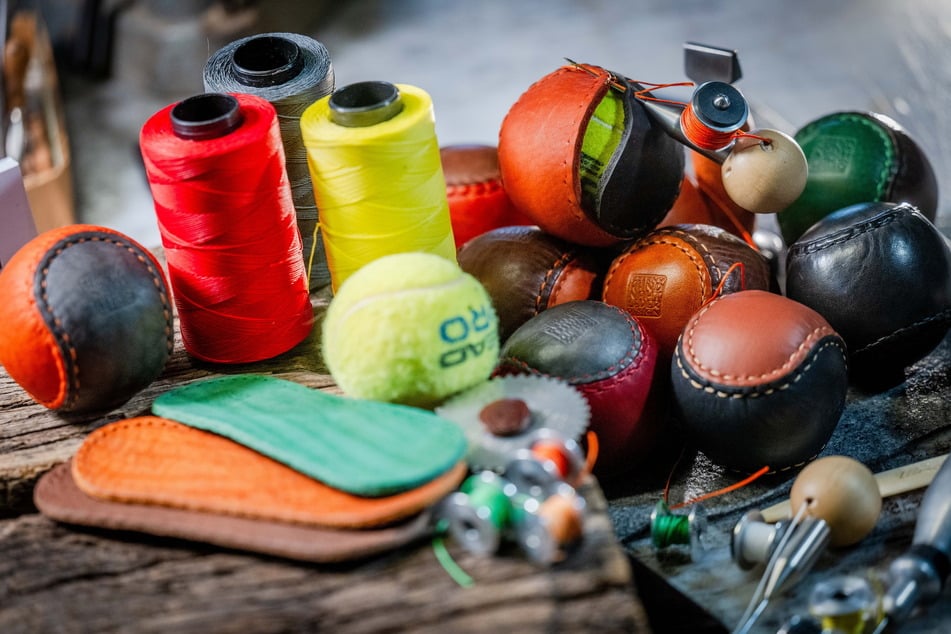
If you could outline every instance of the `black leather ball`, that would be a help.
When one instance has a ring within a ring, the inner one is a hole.
[[[824,218],[792,244],[787,255],[786,296],[811,307],[825,317],[847,344],[852,375],[863,382],[898,378],[904,368],[924,357],[941,342],[951,326],[951,248],[946,237],[913,205],[877,202],[849,206]]]

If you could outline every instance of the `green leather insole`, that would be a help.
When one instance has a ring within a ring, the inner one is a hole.
[[[389,495],[417,487],[450,470],[466,452],[466,439],[459,427],[427,410],[406,406],[333,395],[289,381],[262,375],[244,374],[204,380],[164,393],[153,402],[152,410],[157,415],[224,436],[339,490],[366,497]]]

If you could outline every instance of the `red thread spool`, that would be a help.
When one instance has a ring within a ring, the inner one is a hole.
[[[302,252],[275,109],[268,101],[253,95],[208,93],[165,107],[150,118],[141,129],[140,145],[153,197],[186,352],[203,360],[220,363],[242,363],[266,359],[286,351],[306,337],[313,323]]]

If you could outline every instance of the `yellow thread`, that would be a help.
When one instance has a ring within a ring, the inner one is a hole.
[[[397,83],[403,105],[402,111],[390,119],[367,127],[343,127],[331,121],[329,95],[313,103],[303,114],[300,121],[317,206],[320,210],[320,227],[334,291],[354,272],[366,263],[387,254],[411,251],[425,251],[455,261],[455,250],[430,96],[422,89]]]

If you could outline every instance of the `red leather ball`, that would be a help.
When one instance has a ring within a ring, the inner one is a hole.
[[[446,185],[447,198],[455,244],[458,249],[471,239],[496,228],[515,225],[529,225],[534,224],[529,218],[517,210],[502,186],[497,150],[494,146],[471,144],[440,147],[440,157]]]
[[[821,315],[804,305],[780,295],[759,290],[748,290],[718,297],[695,313],[686,325],[676,348],[671,376],[676,411],[687,442],[692,443],[713,462],[730,469],[751,473],[767,465],[773,472],[799,465],[815,457],[830,439],[844,408],[848,383],[844,341]]]
[[[599,452],[595,470],[596,475],[609,477],[632,469],[658,442],[660,430],[658,420],[643,415],[654,378],[657,355],[656,343],[643,327],[625,311],[598,301],[585,300],[570,302],[553,307],[525,322],[502,347],[496,374],[540,374],[562,379],[580,391],[588,401],[591,413],[590,428],[598,436]]]

